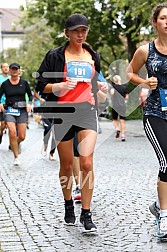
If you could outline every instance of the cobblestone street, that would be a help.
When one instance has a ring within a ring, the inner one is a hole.
[[[31,121],[29,130],[27,130],[27,136],[22,145],[22,151],[20,158],[22,164],[19,168],[13,166],[13,156],[12,152],[8,150],[8,138],[7,134],[4,135],[0,149],[0,239],[2,252],[76,252],[80,251],[87,252],[114,252],[118,251],[125,252],[163,252],[167,251],[167,243],[159,242],[155,236],[156,230],[154,217],[149,212],[148,207],[156,198],[156,182],[158,171],[158,163],[151,145],[148,141],[143,130],[142,121],[138,120],[132,121],[126,121],[127,129],[126,138],[126,142],[114,138],[114,130],[112,122],[104,118],[100,123],[103,134],[99,134],[94,156],[95,182],[95,186],[92,204],[93,219],[99,229],[96,235],[88,235],[82,233],[82,227],[79,220],[81,205],[75,203],[75,209],[77,221],[75,226],[66,226],[64,223],[64,203],[58,178],[59,168],[58,156],[56,151],[56,161],[50,161],[48,157],[43,158],[41,152],[43,129],[38,127],[34,121]]]

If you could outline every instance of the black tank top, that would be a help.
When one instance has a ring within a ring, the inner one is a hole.
[[[145,108],[144,109],[144,115],[151,115],[159,117],[167,120],[167,111],[162,111],[161,106],[161,104],[159,90],[161,88],[167,89],[167,55],[165,55],[161,53],[156,49],[154,41],[153,41],[149,43],[149,47],[148,56],[146,63],[147,73],[148,71],[148,77],[156,77],[158,80],[158,84],[156,90],[151,91],[150,94],[147,99]]]

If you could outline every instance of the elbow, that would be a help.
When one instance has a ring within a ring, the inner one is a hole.
[[[133,75],[133,71],[131,66],[129,65],[127,68],[125,75],[126,74],[127,81],[131,81]]]
[[[126,77],[128,82],[131,81],[132,77],[133,74],[130,72],[126,72]]]

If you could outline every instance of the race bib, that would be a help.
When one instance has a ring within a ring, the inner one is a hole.
[[[160,94],[161,105],[162,111],[167,111],[167,89],[161,89],[159,90]]]
[[[7,110],[7,114],[13,115],[16,116],[20,116],[20,109],[15,109],[11,107],[8,107]]]
[[[72,79],[78,82],[86,82],[90,83],[93,73],[91,64],[87,62],[85,62],[71,61],[67,63],[67,79]]]

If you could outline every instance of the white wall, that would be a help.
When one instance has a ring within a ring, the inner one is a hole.
[[[11,48],[15,48],[19,47],[22,42],[21,38],[22,38],[23,35],[20,35],[20,39],[17,34],[16,36],[18,37],[16,37],[13,35],[6,35],[6,33],[4,38],[2,35],[2,50],[5,50]]]

